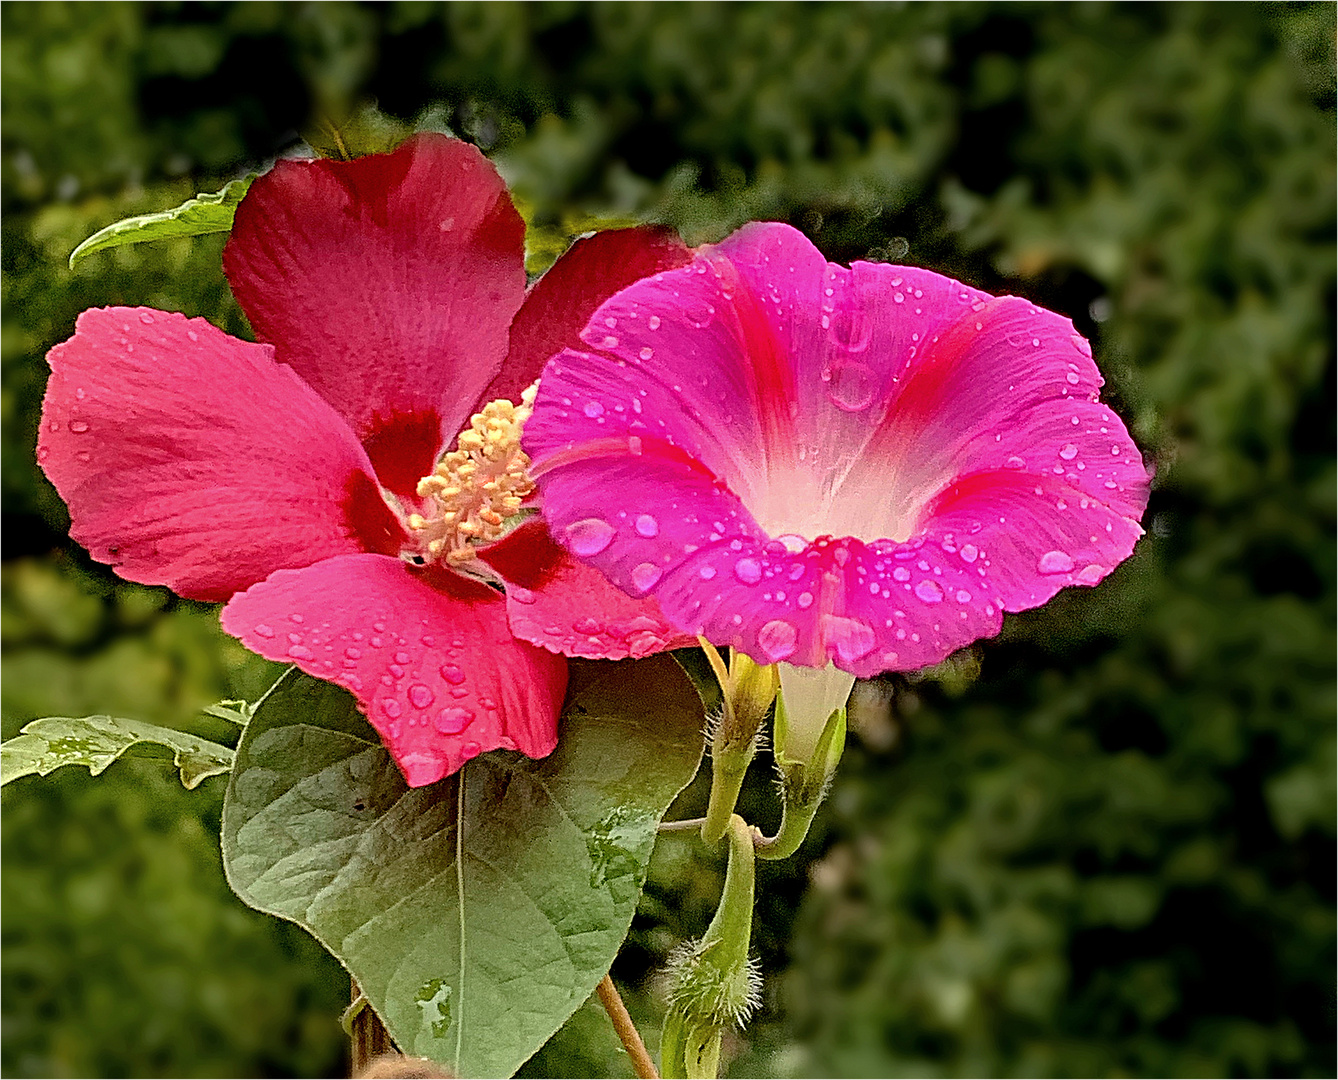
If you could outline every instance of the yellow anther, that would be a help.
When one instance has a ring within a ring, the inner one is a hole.
[[[520,447],[521,428],[531,413],[537,390],[537,383],[523,392],[519,406],[507,400],[491,401],[469,419],[469,427],[456,439],[458,448],[442,456],[432,474],[420,480],[415,490],[424,503],[423,512],[408,515],[407,526],[418,537],[418,552],[433,561],[443,559],[455,566],[473,559],[475,546],[501,537],[505,520],[517,513],[534,486],[528,475],[529,458]]]

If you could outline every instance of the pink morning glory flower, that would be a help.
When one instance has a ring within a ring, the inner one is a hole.
[[[37,458],[72,512],[71,536],[129,580],[169,586],[190,599],[225,602],[223,626],[254,650],[350,689],[414,787],[436,781],[482,751],[503,747],[542,757],[554,747],[569,655],[621,658],[676,643],[656,605],[631,599],[554,546],[539,520],[503,535],[505,519],[533,500],[518,437],[544,360],[575,337],[599,302],[640,276],[685,263],[690,255],[675,238],[646,228],[606,233],[578,242],[528,293],[523,262],[524,227],[497,172],[475,148],[451,138],[424,135],[389,154],[352,161],[284,161],[255,182],[237,213],[223,268],[261,344],[234,339],[203,320],[138,307],[84,311],[73,338],[52,350]]]
[[[860,677],[934,664],[968,642],[998,633],[1004,612],[1037,607],[1066,585],[1095,585],[1133,550],[1148,495],[1148,472],[1124,425],[1097,397],[1102,382],[1087,343],[1067,320],[1017,297],[995,297],[923,269],[856,262],[849,268],[831,264],[799,232],[783,224],[756,223],[697,253],[691,264],[644,279],[605,301],[582,333],[585,349],[567,349],[549,361],[524,439],[554,536],[633,597],[653,597],[674,625],[762,661],[837,668]]]

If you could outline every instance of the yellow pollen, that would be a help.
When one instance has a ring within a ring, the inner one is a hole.
[[[488,543],[501,537],[505,519],[517,513],[535,485],[528,475],[530,460],[520,446],[523,425],[532,412],[538,383],[525,390],[518,406],[504,399],[491,402],[470,418],[470,427],[458,436],[457,449],[443,456],[431,474],[418,482],[417,494],[426,501],[422,513],[410,514],[406,522],[429,559],[461,564],[474,558],[474,545]]]

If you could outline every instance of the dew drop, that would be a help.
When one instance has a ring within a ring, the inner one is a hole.
[[[461,733],[473,720],[475,715],[472,710],[458,706],[453,706],[444,709],[439,712],[434,721],[434,726],[439,733],[452,735]]]
[[[430,688],[423,684],[415,684],[409,689],[408,694],[410,701],[416,709],[425,709],[433,703],[435,696]]]
[[[771,662],[779,662],[793,654],[797,646],[797,630],[791,623],[781,619],[766,622],[758,634],[758,642],[764,653]]]
[[[834,364],[830,383],[827,388],[828,397],[838,408],[850,413],[857,413],[868,409],[875,397],[876,375],[869,366],[858,362]]]
[[[1025,459],[1015,455],[1008,457],[1004,464],[1006,468],[1013,469],[1020,469],[1025,468],[1026,464]]]
[[[856,303],[849,303],[832,311],[829,322],[829,338],[834,344],[850,353],[862,352],[868,348],[872,331],[872,324],[864,307]]]
[[[647,321],[648,329],[655,330],[660,327],[661,323],[660,317],[657,315],[651,315]]]
[[[1105,574],[1104,568],[1097,564],[1089,564],[1080,571],[1077,576],[1077,580],[1082,583],[1088,585],[1094,585],[1100,582]]]
[[[639,351],[638,355],[641,360],[647,361],[653,358],[653,349],[649,347],[642,347]]]
[[[517,585],[510,585],[506,590],[508,598],[520,604],[529,605],[535,603],[537,599],[535,593],[528,589]]]
[[[604,628],[602,624],[596,619],[589,617],[585,617],[574,623],[573,628],[576,633],[584,635],[596,635],[602,632]]]
[[[1043,554],[1038,561],[1037,566],[1038,572],[1044,574],[1052,574],[1069,573],[1074,569],[1074,563],[1072,557],[1064,551],[1052,550]]]
[[[698,572],[698,576],[703,580],[711,580],[716,576],[717,572],[716,568],[712,565],[706,564],[701,567]]]
[[[463,744],[461,748],[461,755],[462,761],[466,761],[471,760],[479,755],[481,751],[481,747],[479,743],[471,741]]]
[[[353,646],[349,646],[343,651],[346,657],[351,660],[357,660],[361,658],[362,654],[361,650]]]
[[[913,590],[916,596],[922,601],[929,604],[941,602],[944,597],[943,590],[937,582],[926,579],[918,583]]]
[[[1069,443],[1062,447],[1058,455],[1064,460],[1069,461],[1073,460],[1078,454],[1078,449],[1076,445]]]
[[[153,315],[147,312],[142,312],[139,317],[141,322],[146,325],[151,325],[155,322]]]
[[[798,607],[802,610],[807,610],[814,603],[814,596],[809,592],[806,591],[799,594],[796,600]]]
[[[70,432],[77,434],[82,434],[88,432],[89,426],[86,422],[78,420],[71,420],[68,425]]]
[[[1077,385],[1080,381],[1080,377],[1077,372],[1070,371],[1066,376],[1066,381],[1071,385]]]
[[[656,518],[649,514],[643,514],[638,516],[635,522],[635,530],[641,536],[647,538],[652,538],[658,535],[659,531],[659,524]]]
[[[756,584],[762,578],[762,568],[758,560],[750,557],[745,557],[740,559],[735,563],[734,572],[737,579],[741,582],[748,585]]]
[[[662,572],[661,568],[651,563],[647,562],[639,564],[633,568],[631,575],[634,586],[641,592],[646,592],[653,588],[660,579]]]
[[[963,560],[969,564],[974,563],[978,557],[979,553],[978,549],[974,544],[967,543],[962,546],[960,550],[960,555]]]
[[[613,540],[616,531],[604,520],[594,517],[579,520],[568,525],[565,530],[567,541],[573,552],[580,556],[593,556],[605,550]]]
[[[910,572],[905,566],[897,566],[892,573],[892,577],[899,582],[907,582],[910,578]]]
[[[587,418],[597,418],[603,415],[605,410],[603,405],[597,401],[591,400],[585,404],[582,411]]]
[[[461,684],[465,681],[465,675],[462,669],[458,665],[452,664],[448,664],[440,667],[440,672],[443,678],[449,683],[457,686]]]
[[[958,589],[955,594],[955,598],[957,602],[965,604],[971,600],[971,596],[969,592],[963,589]]]

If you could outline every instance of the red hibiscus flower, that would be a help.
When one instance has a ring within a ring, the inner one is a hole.
[[[505,533],[505,521],[531,498],[519,437],[544,360],[571,343],[602,300],[642,276],[682,264],[691,256],[676,238],[649,228],[607,232],[580,241],[527,293],[523,257],[524,227],[497,172],[474,147],[446,137],[422,135],[392,153],[349,162],[284,161],[256,182],[238,210],[223,269],[260,343],[232,339],[202,319],[138,308],[93,309],[80,315],[74,337],[52,350],[37,459],[71,510],[73,538],[128,580],[166,585],[192,600],[225,601],[222,625],[254,650],[350,689],[414,787],[437,781],[477,754],[500,746],[542,757],[555,745],[569,654],[621,659],[682,643],[652,602],[632,600],[553,546],[539,520]]]

